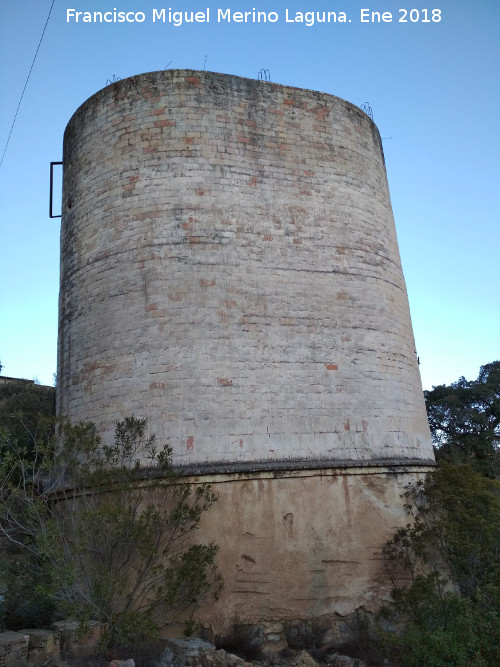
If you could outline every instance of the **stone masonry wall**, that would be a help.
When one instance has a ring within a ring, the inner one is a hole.
[[[178,464],[310,461],[429,460],[433,458],[379,134],[371,119],[354,105],[327,94],[208,72],[171,70],[140,75],[114,83],[87,100],[71,119],[65,132],[58,382],[58,411],[74,420],[91,419],[110,434],[116,420],[130,414],[149,418],[150,428],[160,439],[169,438]]]

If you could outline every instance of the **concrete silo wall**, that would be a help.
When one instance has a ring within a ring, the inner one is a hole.
[[[370,118],[354,105],[326,94],[208,72],[166,71],[134,76],[101,90],[78,109],[65,132],[58,387],[58,410],[72,419],[90,419],[109,432],[117,419],[129,414],[148,417],[151,430],[173,444],[176,462],[183,465],[235,464],[243,468],[256,462],[314,465],[340,461],[430,460],[432,453],[379,133]]]

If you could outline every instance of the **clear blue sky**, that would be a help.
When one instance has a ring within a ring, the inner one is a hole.
[[[395,1],[341,0],[337,2],[210,2],[186,1],[163,5],[154,1],[57,0],[26,90],[0,173],[1,254],[0,259],[0,356],[4,375],[37,379],[52,385],[56,364],[60,220],[48,218],[49,162],[62,159],[63,129],[78,106],[115,76],[126,77],[167,67],[203,69],[255,78],[260,68],[269,68],[272,81],[334,94],[356,104],[369,103],[382,136],[391,194],[424,388],[454,381],[462,375],[474,380],[481,365],[500,358],[499,258],[500,142],[500,0],[436,0],[432,3]],[[4,146],[52,0],[1,2],[0,49],[1,66],[0,153]],[[143,23],[66,23],[66,9],[81,11],[125,10],[145,13]],[[272,24],[216,23],[217,8],[277,12],[280,21]],[[210,7],[210,23],[175,25],[152,22],[152,9],[200,11]],[[298,11],[344,11],[352,22],[308,25],[285,22],[285,7],[291,18]],[[442,21],[400,23],[400,8],[413,9],[440,8]],[[393,12],[392,23],[360,23],[360,8]]]

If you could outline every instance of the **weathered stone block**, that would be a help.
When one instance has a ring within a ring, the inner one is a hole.
[[[60,645],[62,653],[80,656],[86,656],[95,653],[99,646],[99,643],[108,629],[108,625],[97,621],[88,621],[83,625],[76,621],[71,621],[67,620],[53,623],[51,628],[60,635]]]
[[[314,659],[307,651],[303,650],[299,654],[292,662],[293,667],[319,667],[319,665]]]
[[[29,636],[22,632],[8,632],[0,633],[0,667],[20,667],[27,664],[28,649],[29,641]]]
[[[51,660],[58,661],[60,654],[60,637],[59,633],[40,629],[27,629],[22,631],[29,636],[28,665],[40,665]]]

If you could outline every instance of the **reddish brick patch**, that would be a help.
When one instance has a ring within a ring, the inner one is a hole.
[[[368,430],[368,421],[364,420],[362,420],[362,425],[364,433],[365,432]]]
[[[195,437],[191,436],[187,438],[186,443],[186,448],[188,452],[192,452],[194,447],[194,438]]]
[[[94,361],[96,362],[89,362],[85,363],[84,370],[85,374],[87,372],[91,372],[93,371],[101,368],[103,364],[99,361]]]
[[[314,114],[315,117],[319,120],[323,120],[329,115],[330,111],[330,109],[326,106],[318,106],[310,109],[309,111]]]
[[[242,135],[238,135],[238,141],[241,143],[250,144],[252,143],[252,139],[247,137],[245,137]]]
[[[293,241],[293,243],[299,245],[297,244],[302,244],[302,239],[298,238],[294,238]]]
[[[227,313],[222,309],[217,309],[217,314],[221,323],[229,323],[229,317]]]
[[[196,85],[200,85],[201,82],[199,77],[195,76],[189,76],[187,77],[186,78],[186,82],[190,84]]]
[[[205,279],[201,278],[199,282],[200,286],[202,287],[206,287],[213,286],[216,284],[216,280],[214,279]]]
[[[150,382],[149,388],[150,390],[159,389],[165,389],[165,383],[161,382],[152,382],[151,384]]]
[[[348,419],[344,424],[344,430],[346,431],[350,431],[350,424]]]
[[[185,288],[181,287],[180,288],[176,288],[172,289],[172,290],[168,296],[169,300],[174,301],[178,301],[182,300],[183,296],[189,291]]]
[[[338,370],[338,365],[336,364],[330,363],[326,363],[325,366],[326,369],[329,370]]]
[[[271,241],[273,240],[273,236],[270,234],[264,234],[262,238],[266,241]]]
[[[228,300],[224,301],[224,306],[229,309],[234,308],[237,306],[237,302],[233,300]]]
[[[245,125],[249,127],[256,127],[257,125],[257,123],[255,121],[247,119],[238,119],[238,124],[243,125]]]
[[[153,311],[158,309],[158,304],[156,303],[149,303],[151,304],[147,304],[145,308],[146,311]]]
[[[226,378],[218,378],[217,381],[219,386],[232,386],[232,379]]]
[[[161,119],[154,122],[154,126],[157,127],[172,127],[176,126],[176,121],[174,120],[165,119]]]

